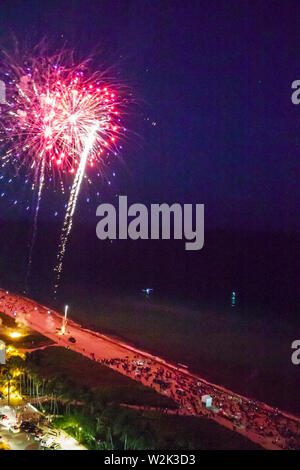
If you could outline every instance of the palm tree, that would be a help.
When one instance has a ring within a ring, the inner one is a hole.
[[[7,384],[8,396],[7,394],[8,400],[8,405],[10,405],[10,391],[11,385],[12,375],[8,369],[6,369],[8,368],[4,369],[2,374],[1,377],[1,382],[3,382],[6,386]]]
[[[19,356],[13,356],[11,357],[10,357],[6,364],[6,370],[9,371],[14,377],[14,372],[18,371],[20,372],[19,379],[19,384],[21,394],[22,392],[22,377],[24,374],[24,360]]]

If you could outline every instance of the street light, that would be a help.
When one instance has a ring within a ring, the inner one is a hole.
[[[62,328],[62,334],[66,334],[65,333],[67,322],[67,315],[69,306],[67,304],[65,307],[65,311],[63,319]]]

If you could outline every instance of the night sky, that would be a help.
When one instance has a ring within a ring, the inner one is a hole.
[[[1,45],[8,48],[12,32],[28,48],[46,36],[57,49],[62,45],[75,49],[80,57],[90,55],[97,48],[107,66],[113,65],[120,76],[134,91],[138,105],[128,121],[132,136],[124,146],[123,163],[119,163],[111,194],[127,194],[132,202],[181,202],[204,203],[206,207],[206,227],[252,230],[279,230],[290,231],[296,229],[296,163],[299,151],[299,108],[291,103],[291,82],[300,78],[299,65],[299,1],[227,0],[208,1],[196,0],[50,0],[1,0],[0,9]]]

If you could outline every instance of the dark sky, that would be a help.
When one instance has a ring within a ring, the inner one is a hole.
[[[50,0],[0,0],[0,24],[2,45],[7,45],[10,31],[30,46],[45,36],[57,46],[65,44],[75,49],[82,56],[88,55],[98,46],[107,65],[114,64],[122,79],[134,89],[139,104],[138,112],[129,119],[133,137],[125,146],[124,155],[126,170],[120,165],[120,177],[115,179],[112,191],[129,195],[133,202],[183,202],[204,203],[206,207],[206,226],[238,229],[291,230],[296,229],[296,170],[299,153],[299,108],[291,103],[291,82],[300,78],[299,57],[300,5],[298,1],[238,0]]]

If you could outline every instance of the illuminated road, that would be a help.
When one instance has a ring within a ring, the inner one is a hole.
[[[153,388],[159,392],[173,399],[179,405],[178,414],[198,416],[205,416],[232,430],[243,435],[267,449],[300,448],[300,419],[296,417],[274,409],[260,402],[256,402],[217,385],[208,382],[184,368],[171,363],[119,341],[89,330],[70,320],[68,322],[66,334],[60,337],[57,331],[62,327],[62,315],[29,299],[6,292],[0,289],[0,311],[12,317],[25,319],[30,327],[53,340],[60,346],[67,347],[92,359],[101,362],[117,371]],[[208,393],[213,397],[214,410],[206,409],[201,403],[201,396]],[[76,338],[75,344],[69,341],[70,337]]]
[[[33,437],[28,434],[21,432],[14,434],[8,429],[0,425],[0,441],[5,442],[9,446],[10,450],[39,450],[40,446],[39,442],[35,441]]]

